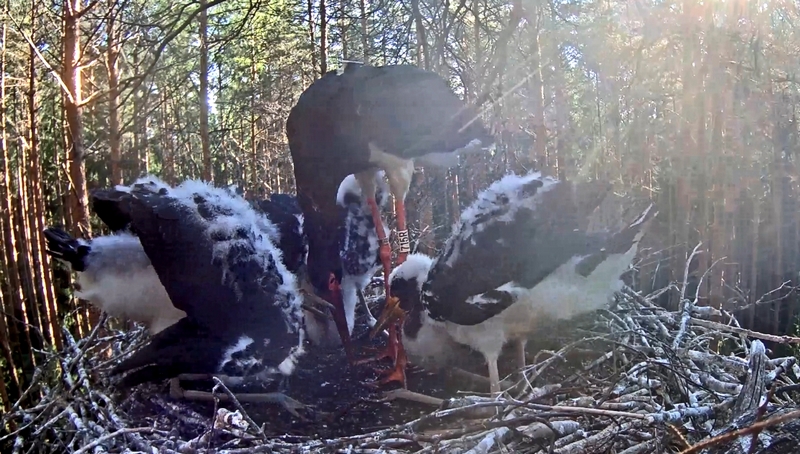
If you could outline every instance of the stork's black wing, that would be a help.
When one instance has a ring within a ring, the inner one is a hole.
[[[242,329],[242,324],[260,324],[268,331],[270,325],[277,330],[298,331],[302,315],[295,297],[292,277],[275,258],[268,234],[258,228],[258,214],[242,199],[235,200],[220,190],[198,185],[198,190],[193,192],[189,189],[153,191],[147,187],[134,185],[129,192],[113,190],[95,192],[94,198],[114,205],[115,209],[129,219],[131,231],[138,236],[160,279],[175,306],[184,311],[199,324],[221,331],[231,328]]]
[[[507,284],[530,289],[574,256],[582,256],[602,247],[603,238],[587,235],[581,225],[581,218],[601,197],[592,197],[593,202],[586,206],[580,206],[572,195],[572,184],[549,179],[543,179],[536,173],[524,177],[508,176],[495,183],[479,195],[477,200],[465,211],[455,232],[434,264],[423,287],[429,311],[434,318],[464,325],[478,324],[498,314],[514,303],[516,297],[507,289],[502,288]]]
[[[388,153],[408,158],[439,152],[450,152],[464,147],[474,140],[480,141],[483,147],[490,145],[494,140],[478,117],[477,112],[458,97],[443,78],[433,72],[409,65],[368,66],[351,65],[340,77],[346,80],[347,90],[343,100],[352,101],[360,122],[358,134],[367,142],[374,142]]]
[[[305,260],[308,249],[308,241],[303,231],[302,212],[295,196],[288,194],[272,194],[268,200],[261,200],[254,203],[256,209],[266,215],[278,229],[279,234],[278,247],[282,254],[284,264],[290,273],[297,274]]]

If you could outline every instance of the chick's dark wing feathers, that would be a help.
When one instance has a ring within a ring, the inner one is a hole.
[[[129,219],[131,231],[138,236],[143,247],[174,305],[199,321],[212,320],[223,321],[230,313],[222,309],[227,301],[234,301],[236,296],[232,288],[222,284],[222,268],[214,264],[212,248],[203,223],[190,210],[173,199],[133,188],[130,193],[118,191],[96,191],[94,198],[114,207],[117,212],[122,213]]]
[[[534,206],[514,201],[517,205],[512,217],[508,215],[511,205],[500,199],[493,210],[488,210],[475,217],[474,226],[468,238],[458,238],[459,242],[435,262],[423,290],[440,298],[428,298],[429,309],[434,318],[443,319],[462,325],[478,324],[500,313],[515,302],[514,295],[499,288],[508,283],[529,290],[573,257],[588,254],[603,247],[605,238],[589,236],[580,227],[580,217],[567,214],[578,211],[567,196],[571,188],[567,183],[559,182],[556,187],[537,195],[540,185],[528,184],[526,198],[540,197],[540,202]],[[448,254],[458,250],[458,256],[447,265]]]
[[[195,212],[171,197],[133,188],[129,193],[114,191],[96,194],[96,198],[115,202],[120,212],[124,212],[131,219],[130,228],[139,238],[145,251],[174,305],[188,314],[201,325],[212,326],[220,333],[232,327],[241,330],[241,324],[254,323],[283,323],[279,307],[274,307],[273,316],[254,321],[254,315],[264,316],[273,305],[276,289],[283,282],[271,256],[267,268],[255,257],[253,232],[241,226],[227,231],[223,229],[211,230],[208,223],[218,212],[199,196],[194,197],[198,208]]]
[[[120,205],[117,201],[120,196],[126,193],[110,189],[100,189],[92,191],[90,198],[91,209],[112,232],[115,232],[127,229],[130,223],[130,213],[126,210],[124,205]]]
[[[272,194],[269,200],[261,200],[253,204],[255,209],[265,214],[278,229],[280,237],[278,246],[282,253],[284,264],[289,271],[296,274],[301,268],[308,248],[307,239],[303,232],[303,226],[298,216],[303,215],[298,202],[295,196],[287,194]]]

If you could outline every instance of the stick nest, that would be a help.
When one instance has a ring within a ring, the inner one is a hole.
[[[696,305],[697,299],[684,298],[679,311],[667,311],[653,302],[666,291],[682,291],[674,286],[644,297],[626,288],[613,308],[590,315],[591,322],[580,329],[571,321],[567,344],[556,351],[540,350],[525,371],[525,382],[497,399],[460,393],[424,383],[438,379],[425,375],[409,380],[409,389],[448,397],[440,409],[399,401],[376,403],[373,391],[354,391],[365,373],[345,371],[340,351],[333,355],[327,374],[319,370],[290,385],[290,396],[298,388],[321,390],[343,375],[354,384],[353,390],[328,392],[326,401],[339,400],[319,415],[301,421],[276,408],[264,413],[263,405],[243,406],[237,402],[195,403],[173,400],[165,391],[167,384],[144,386],[121,398],[102,372],[144,340],[144,332],[97,329],[85,339],[76,340],[66,333],[66,346],[35,374],[34,384],[19,402],[41,395],[39,402],[26,407],[19,403],[3,416],[0,450],[13,453],[90,452],[206,453],[309,452],[487,453],[502,452],[551,453],[783,453],[796,452],[800,443],[799,368],[793,356],[769,359],[763,341],[795,345],[800,339],[762,334],[742,329],[730,313]],[[338,426],[341,434],[327,429],[350,417],[350,426]],[[485,365],[478,360],[475,370],[485,374]]]

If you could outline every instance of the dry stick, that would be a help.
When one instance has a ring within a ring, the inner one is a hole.
[[[436,406],[440,406],[445,400],[419,393],[403,388],[393,390],[388,391],[384,394],[384,398],[380,400],[388,402],[395,400],[400,399]]]
[[[720,435],[700,442],[691,447],[680,452],[679,454],[692,454],[708,447],[727,442],[744,435],[757,432],[769,427],[800,417],[800,409],[776,417],[770,418],[742,429]]]
[[[35,369],[29,386],[20,396],[10,409],[0,419],[0,427],[4,427],[9,420],[13,419],[17,415],[17,411],[20,407],[22,403],[33,390],[33,389],[39,385],[39,381],[41,377],[43,368],[39,367]]]
[[[83,454],[109,440],[120,436],[132,433],[150,433],[159,432],[155,429],[150,427],[137,427],[135,428],[123,428],[98,438],[74,452],[74,454]]]
[[[610,410],[599,409],[588,407],[560,406],[554,406],[538,404],[528,404],[525,406],[539,410],[555,412],[562,412],[588,414],[601,416],[616,417],[624,417],[642,420],[647,419],[647,415],[639,414],[635,413]]]
[[[293,452],[299,449],[323,449],[326,444],[342,448],[350,444],[355,449],[383,448],[405,450],[411,442],[434,443],[422,451],[448,450],[457,444],[468,450],[474,444],[486,439],[487,431],[501,426],[513,427],[524,421],[519,419],[509,422],[482,418],[461,430],[443,429],[438,419],[456,414],[473,417],[471,410],[480,407],[504,407],[506,412],[516,408],[525,418],[568,417],[571,422],[585,418],[591,421],[606,417],[622,417],[629,420],[624,424],[629,430],[623,436],[636,438],[644,430],[662,432],[669,422],[686,421],[696,415],[707,417],[714,414],[714,408],[704,406],[702,411],[688,412],[683,407],[669,408],[685,401],[676,400],[674,385],[669,383],[669,375],[685,373],[683,366],[668,350],[679,329],[682,313],[653,307],[654,292],[645,297],[633,294],[624,298],[622,315],[610,317],[606,323],[613,337],[630,332],[632,344],[625,347],[646,355],[650,362],[645,361],[640,364],[622,354],[616,367],[624,370],[624,374],[609,382],[598,376],[590,377],[590,383],[584,391],[577,387],[561,390],[556,394],[568,396],[577,392],[583,396],[564,401],[560,396],[556,400],[572,406],[525,406],[519,401],[490,401],[478,398],[468,398],[480,403],[464,407],[434,412],[414,421],[367,434],[326,440],[296,440],[285,442],[274,439],[265,442],[249,436],[240,439],[240,448],[219,451],[228,453],[259,452]],[[690,313],[693,317],[683,333],[684,341],[695,354],[688,358],[712,365],[705,370],[714,380],[731,381],[723,367],[711,360],[720,356],[710,353],[700,354],[704,344],[702,338],[714,330],[731,330],[729,326],[710,323],[711,329],[700,325],[706,320],[699,320],[697,325],[690,322],[706,314]],[[108,424],[104,417],[94,419],[86,410],[87,402],[74,408],[83,416],[80,423],[86,423],[86,429],[97,436],[105,437],[127,426],[127,422],[108,414],[115,424]],[[174,448],[161,432],[152,431],[148,436],[131,432],[126,437],[126,441],[134,442],[139,437],[167,452]],[[633,408],[623,407],[631,400],[660,397],[649,386],[642,384],[644,379],[652,380],[662,376],[663,403],[649,400],[639,405],[630,404]],[[691,397],[699,405],[710,404],[719,394],[712,389],[694,392]],[[582,437],[591,437],[592,443],[607,443],[606,435],[612,434],[587,427],[582,432]],[[559,439],[555,446],[568,452],[577,452],[583,445],[572,445],[578,437]],[[659,328],[658,335],[641,339],[636,333],[652,324]],[[59,411],[61,407],[52,407],[56,410],[36,410],[30,414],[47,419]],[[731,361],[735,372],[747,367],[747,362],[740,358]],[[85,340],[68,348],[70,356],[86,347]],[[422,427],[430,425],[441,427],[433,434],[419,434]],[[88,433],[72,441],[77,451],[81,443],[89,443]],[[92,353],[90,349],[78,361],[81,370]],[[598,394],[615,397],[605,398],[601,404],[590,397]],[[69,444],[71,437],[66,435],[57,442]],[[544,366],[538,363],[532,370],[541,372]],[[637,445],[625,452],[642,452]],[[45,392],[50,397],[57,397],[60,392]],[[681,449],[691,448],[689,443],[682,443]],[[602,405],[617,405],[614,409],[603,408]],[[212,442],[208,437],[200,446]],[[661,372],[660,367],[666,367],[670,372]],[[782,371],[791,369],[787,362]],[[776,387],[776,394],[780,394],[782,388]],[[540,414],[541,408],[551,411]],[[97,433],[99,428],[106,428],[102,433]],[[218,397],[231,398],[223,393]],[[749,439],[755,431],[745,435]],[[237,401],[246,402],[237,395]],[[55,419],[62,420],[63,413]],[[76,361],[65,358],[67,363]],[[612,432],[620,432],[617,427]]]
[[[83,341],[84,346],[81,348],[77,348],[77,343],[74,345],[77,349],[77,353],[75,357],[73,357],[69,364],[71,366],[78,364],[85,354],[90,348],[92,343],[96,338],[99,332],[100,328],[104,325],[108,318],[108,313],[103,312],[100,317],[98,322],[89,335]]]
[[[800,337],[788,336],[789,335],[780,336],[767,334],[754,331],[707,320],[691,317],[691,321],[693,324],[712,329],[725,331],[756,339],[759,339],[773,342],[783,344],[795,345],[800,344]]]
[[[763,417],[767,410],[767,408],[774,395],[775,386],[771,386],[768,390],[766,395],[763,399],[762,403],[758,408],[754,419],[754,423],[758,421]],[[753,432],[751,440],[751,444],[747,454],[754,454],[758,441],[758,437],[762,430],[757,430]]]
[[[681,310],[680,327],[673,340],[672,347],[673,350],[678,350],[688,327],[689,322],[691,318],[691,310],[698,300],[690,301],[686,298],[686,291],[688,284],[689,267],[695,256],[699,255],[702,242],[699,242],[694,248],[686,263],[684,272],[680,298],[681,302]]]

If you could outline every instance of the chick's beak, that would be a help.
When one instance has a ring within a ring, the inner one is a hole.
[[[378,319],[377,322],[370,333],[370,339],[371,339],[386,327],[398,320],[401,320],[405,315],[405,311],[400,306],[400,302],[399,298],[390,296],[386,302],[385,306]]]
[[[325,318],[331,318],[330,311],[335,310],[335,306],[316,294],[308,279],[301,279],[299,291],[303,298],[302,308],[318,316]]]

